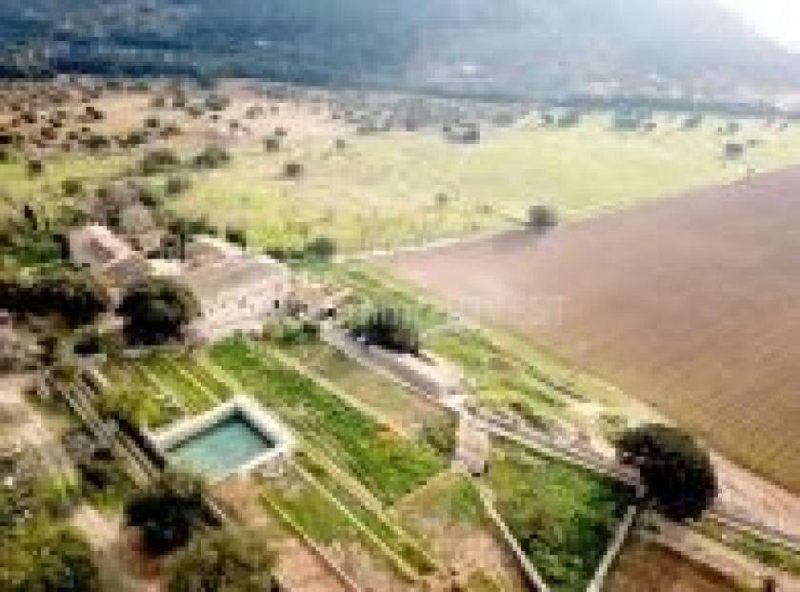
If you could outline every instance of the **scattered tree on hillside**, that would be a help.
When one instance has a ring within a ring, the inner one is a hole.
[[[708,452],[700,448],[691,435],[677,428],[655,424],[650,424],[626,431],[619,439],[617,446],[621,461],[637,468],[647,491],[647,496],[666,517],[678,521],[700,518],[703,512],[711,506],[717,494],[717,480]]]
[[[146,550],[153,555],[158,556],[167,554],[186,545],[198,529],[202,527],[205,519],[204,488],[202,481],[191,475],[175,471],[167,471],[148,487],[134,494],[127,502],[125,508],[126,524],[139,529]]]
[[[331,238],[324,236],[320,236],[308,243],[305,250],[309,257],[324,261],[328,261],[332,259],[336,252],[336,243]]]
[[[83,192],[83,185],[81,180],[73,177],[65,178],[62,184],[62,191],[66,197],[75,197]]]
[[[744,155],[745,149],[745,145],[739,142],[727,142],[724,147],[724,154],[725,158],[732,160],[740,158]]]
[[[166,343],[182,338],[185,326],[199,314],[199,306],[194,296],[188,288],[167,278],[149,278],[130,287],[124,296],[117,313],[124,317],[124,332],[127,342],[138,345],[150,345]]]
[[[558,220],[557,211],[553,207],[541,204],[537,204],[530,207],[528,211],[527,226],[532,229],[538,232],[542,232],[554,227],[558,224]]]
[[[272,136],[265,138],[263,143],[265,151],[269,153],[274,153],[280,151],[280,142],[279,138]]]
[[[139,163],[139,168],[142,175],[153,175],[167,172],[178,166],[180,162],[176,154],[171,150],[167,148],[159,148],[147,152]]]
[[[235,227],[226,227],[225,232],[225,237],[228,242],[235,244],[245,249],[247,246],[247,238],[246,231],[243,229]]]
[[[685,118],[683,124],[683,129],[688,130],[699,128],[703,122],[703,114],[693,114]]]
[[[301,176],[304,172],[304,168],[302,164],[297,162],[287,162],[284,167],[284,173],[285,177],[290,178],[296,178]]]
[[[231,529],[222,529],[198,535],[181,554],[171,568],[167,583],[167,592],[270,592],[280,589],[272,573],[275,567],[275,556],[265,545],[266,535],[246,531],[238,532]]]
[[[221,167],[230,162],[231,157],[228,151],[221,147],[216,145],[209,145],[193,158],[193,167],[200,168],[212,169]]]
[[[182,175],[170,175],[167,179],[164,186],[164,193],[169,196],[179,195],[187,190],[191,187],[191,181],[188,176]]]
[[[27,172],[30,177],[40,176],[44,171],[44,165],[42,161],[38,159],[31,159],[27,161]]]

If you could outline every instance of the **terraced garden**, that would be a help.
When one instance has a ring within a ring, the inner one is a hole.
[[[384,503],[390,503],[412,491],[444,467],[445,461],[430,447],[409,441],[386,426],[379,424],[310,380],[284,365],[265,348],[259,348],[241,339],[231,339],[216,345],[209,350],[211,359],[240,383],[243,387],[295,429],[299,436],[325,452],[337,464],[354,475],[365,487]]]
[[[429,578],[454,577],[468,590],[522,590],[521,576],[512,556],[492,528],[470,480],[446,470],[448,458],[419,435],[422,430],[399,431],[381,422],[380,417],[404,418],[410,426],[423,417],[429,404],[319,343],[284,347],[277,352],[272,344],[232,337],[196,355],[163,353],[106,365],[103,372],[111,383],[110,393],[118,389],[139,393],[139,420],[153,430],[182,416],[201,413],[239,390],[253,396],[290,426],[298,439],[298,447],[284,474],[272,479],[254,479],[262,509],[322,548],[350,577],[375,589],[400,591]],[[629,495],[611,482],[502,444],[497,446],[485,484],[494,492],[496,506],[537,567],[557,592],[582,590],[596,566]],[[287,363],[286,354],[313,373],[307,375]]]
[[[560,592],[584,592],[613,535],[614,530],[632,497],[632,492],[614,482],[596,476],[579,469],[546,459],[509,445],[496,445],[487,480],[494,495],[497,509],[530,559],[553,590]]]
[[[282,351],[298,360],[306,367],[337,386],[356,399],[362,404],[405,432],[412,433],[425,425],[442,425],[452,421],[450,415],[440,407],[418,395],[402,388],[390,379],[364,367],[333,347],[318,341],[310,343],[281,346]]]

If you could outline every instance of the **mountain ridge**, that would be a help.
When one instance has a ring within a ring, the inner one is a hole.
[[[714,0],[456,0],[406,0],[402,3],[365,0],[185,0],[70,0],[68,8],[61,0],[6,0],[0,7],[0,47],[5,50],[4,75],[25,74],[30,70],[130,74],[183,74],[205,76],[248,76],[325,85],[365,85],[457,91],[530,93],[555,92],[638,93],[714,93],[746,88],[800,88],[800,58],[749,30],[742,21]]]

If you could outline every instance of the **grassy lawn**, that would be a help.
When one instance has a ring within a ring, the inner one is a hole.
[[[277,511],[284,514],[301,532],[333,554],[338,560],[345,572],[359,580],[358,574],[367,564],[374,575],[376,570],[392,580],[400,577],[390,559],[375,543],[325,492],[307,479],[294,467],[290,466],[280,478],[262,481],[264,511]]]
[[[334,496],[366,527],[384,544],[415,571],[420,574],[427,574],[434,571],[435,565],[429,556],[420,546],[419,542],[413,540],[396,525],[366,506],[364,502],[343,482],[312,457],[298,450],[295,460],[309,475]]]
[[[210,220],[247,227],[254,245],[299,245],[321,233],[333,236],[345,250],[381,247],[509,225],[509,220],[522,218],[532,201],[557,205],[562,218],[570,222],[698,186],[734,180],[749,167],[760,171],[800,161],[800,126],[794,125],[782,132],[766,128],[761,120],[742,120],[742,130],[732,137],[716,132],[721,122],[709,117],[699,130],[681,131],[681,121],[657,116],[658,129],[650,134],[612,131],[610,114],[586,116],[582,124],[572,129],[518,128],[486,131],[479,145],[463,146],[446,143],[437,132],[391,133],[349,138],[347,150],[331,151],[329,137],[288,138],[286,150],[276,155],[266,155],[259,145],[238,148],[229,167],[196,176],[195,187],[175,205],[181,211],[208,214]],[[748,150],[744,159],[733,163],[721,159],[724,142],[752,140],[761,142]],[[282,165],[289,160],[303,163],[306,171],[299,179],[287,180],[281,176]]]
[[[617,484],[564,464],[538,457],[514,447],[503,445],[496,447],[496,456],[490,463],[488,483],[495,496],[496,507],[533,563],[553,590],[561,592],[582,592],[586,587],[609,543],[615,526],[631,497],[631,493]]]
[[[305,438],[353,475],[382,502],[390,503],[413,490],[443,468],[445,462],[432,449],[406,440],[345,403],[313,382],[285,366],[264,349],[258,350],[241,339],[230,339],[211,347],[210,354],[212,360],[236,379],[255,397],[280,416]]]
[[[136,362],[143,371],[150,374],[154,378],[182,403],[189,410],[193,413],[200,413],[213,407],[218,401],[213,395],[205,390],[190,378],[181,372],[180,367],[172,362],[172,358],[156,354],[142,359]]]
[[[407,391],[388,378],[365,367],[331,346],[321,342],[282,346],[283,351],[297,359],[309,368],[358,400],[394,425],[398,426],[410,433],[427,424],[441,424],[449,420],[449,413],[415,393]]]

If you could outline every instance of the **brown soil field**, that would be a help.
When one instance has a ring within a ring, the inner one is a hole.
[[[469,305],[472,313],[518,333],[584,369],[597,373],[694,431],[727,456],[800,493],[800,306],[800,168],[794,167],[727,186],[701,189],[631,211],[564,227],[538,238],[529,232],[517,231],[486,240],[395,256],[388,263],[393,272],[446,301]]]
[[[691,563],[676,553],[658,545],[635,538],[628,545],[621,555],[618,563],[605,588],[610,592],[729,592],[736,589],[734,583],[705,567]]]

